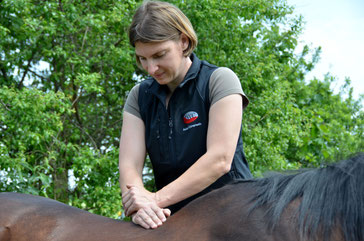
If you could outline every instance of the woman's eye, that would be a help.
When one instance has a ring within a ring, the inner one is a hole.
[[[161,58],[165,56],[165,53],[160,53],[162,54],[158,54],[155,58]]]

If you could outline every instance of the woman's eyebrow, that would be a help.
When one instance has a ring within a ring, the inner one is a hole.
[[[150,56],[153,56],[151,57],[157,56],[163,52],[168,52],[169,50],[169,48],[166,48],[159,50]],[[139,55],[136,53],[135,52],[137,58],[141,57],[145,57],[141,55]]]

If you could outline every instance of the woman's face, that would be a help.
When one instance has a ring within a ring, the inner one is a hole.
[[[152,43],[135,42],[135,51],[136,55],[140,62],[142,66],[148,73],[151,76],[161,85],[167,85],[172,92],[183,80],[192,62],[189,57],[185,57],[183,54],[183,50],[187,48],[189,42],[187,37],[182,34],[180,39],[176,41],[172,40],[161,42],[156,43],[150,42]]]

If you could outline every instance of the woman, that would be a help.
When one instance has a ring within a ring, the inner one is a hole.
[[[162,224],[170,214],[175,212],[187,203],[197,197],[237,179],[252,178],[243,151],[241,132],[242,111],[248,103],[237,77],[229,68],[219,68],[197,58],[193,51],[197,44],[197,38],[189,19],[176,7],[166,2],[148,1],[142,4],[135,13],[129,31],[130,44],[135,48],[136,60],[139,66],[151,76],[132,89],[127,99],[124,110],[119,159],[120,181],[123,203],[126,215],[131,215],[133,222],[145,228],[156,228]],[[158,192],[152,193],[143,188],[142,173],[147,152],[151,160]]]

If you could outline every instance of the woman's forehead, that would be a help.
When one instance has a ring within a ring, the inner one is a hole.
[[[151,42],[145,43],[138,41],[135,44],[135,52],[137,56],[141,56],[145,57],[152,56],[160,52],[168,49],[172,47],[175,41],[169,40],[168,41],[158,42]]]

